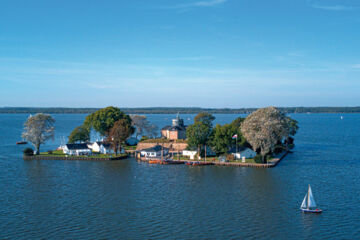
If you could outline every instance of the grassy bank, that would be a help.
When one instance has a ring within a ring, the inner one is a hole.
[[[174,156],[174,160],[179,160],[192,161],[196,161],[205,162],[205,158],[203,158],[199,160],[197,158],[193,159],[187,158],[189,157],[180,156],[180,158],[176,156]],[[220,162],[219,157],[207,157],[206,160],[206,162]],[[250,158],[245,160],[245,163],[256,163],[253,158]],[[240,159],[238,160],[228,161],[226,162],[233,163],[240,163],[243,161]]]
[[[83,155],[77,156],[75,157],[90,158],[105,158],[118,157],[122,157],[128,155],[126,154],[119,154],[115,156],[115,154],[103,154],[93,153],[93,155],[87,156],[88,155]],[[40,153],[41,156],[54,156],[63,157],[70,156],[66,154],[64,154],[62,150],[56,150],[52,151],[44,152]]]

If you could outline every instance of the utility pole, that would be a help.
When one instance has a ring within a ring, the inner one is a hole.
[[[207,154],[207,148],[205,144],[205,163],[207,159],[206,160]]]
[[[161,157],[161,161],[163,161],[163,144],[162,144]]]
[[[238,148],[237,141],[237,135],[236,138],[236,151],[235,158],[237,159]]]

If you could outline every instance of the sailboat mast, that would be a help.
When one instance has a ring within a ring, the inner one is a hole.
[[[308,198],[307,203],[307,209],[309,209],[309,199],[310,193],[309,195],[310,187],[310,183],[308,189],[308,195],[307,193]]]

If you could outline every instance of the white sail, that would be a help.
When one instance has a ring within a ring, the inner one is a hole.
[[[309,195],[308,204],[308,208],[316,208],[316,203],[314,198],[312,192],[310,185],[309,186]]]
[[[302,210],[303,209],[307,208],[306,203],[307,198],[307,194],[306,194],[303,201],[301,205]]]

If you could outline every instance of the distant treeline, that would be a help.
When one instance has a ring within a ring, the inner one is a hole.
[[[226,108],[216,108],[176,107],[151,107],[147,108],[120,108],[128,114],[174,114],[178,113],[183,114],[196,114],[200,112],[205,111],[214,114],[248,114],[258,109],[256,108],[240,108],[236,109]],[[0,107],[0,113],[25,113],[30,114],[38,113],[61,114],[87,114],[92,113],[100,109],[98,108],[63,108],[51,107],[47,108],[25,107]],[[360,113],[360,107],[279,107],[278,109],[285,113]]]

